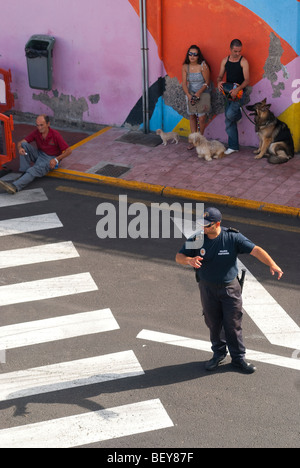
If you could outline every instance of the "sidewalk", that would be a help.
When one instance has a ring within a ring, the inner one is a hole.
[[[162,145],[158,136],[150,134],[152,146],[118,141],[122,137],[129,133],[128,129],[111,127],[107,127],[90,136],[76,131],[62,131],[63,136],[73,148],[73,154],[63,161],[59,170],[51,172],[51,176],[64,177],[83,177],[95,182],[114,184],[131,188],[161,192],[167,196],[177,196],[224,204],[287,214],[300,217],[300,153],[296,154],[293,159],[283,165],[270,165],[266,158],[254,160],[253,148],[244,147],[237,153],[227,156],[223,159],[209,162],[198,158],[195,150],[187,151],[187,139],[182,137],[177,145],[169,142],[167,146]],[[32,126],[15,124],[14,141],[21,138],[32,130]],[[10,166],[17,165],[16,161]],[[140,135],[146,139],[147,135]]]

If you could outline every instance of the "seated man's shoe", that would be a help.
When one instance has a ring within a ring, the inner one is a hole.
[[[245,372],[246,373],[251,374],[255,372],[256,371],[256,367],[251,364],[246,362],[244,359],[239,359],[241,360],[233,360],[232,363],[233,366],[238,368]]]
[[[6,182],[0,180],[0,187],[4,189],[7,193],[11,194],[15,194],[17,193],[17,189],[13,184]]]
[[[215,370],[226,358],[226,355],[222,355],[224,356],[215,356],[205,364],[205,369],[209,371]]]

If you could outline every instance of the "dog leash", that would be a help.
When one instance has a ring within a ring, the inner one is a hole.
[[[244,114],[250,122],[254,125],[255,125],[255,122],[251,119],[250,118],[245,111],[242,105],[240,105],[240,107]]]

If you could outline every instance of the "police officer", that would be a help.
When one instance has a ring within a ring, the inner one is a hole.
[[[231,228],[221,227],[222,216],[220,211],[212,206],[205,210],[203,223],[204,241],[202,248],[185,244],[176,256],[176,262],[182,265],[188,265],[194,268],[196,272],[196,277],[199,287],[205,322],[210,331],[213,355],[212,359],[206,363],[206,370],[215,370],[226,357],[228,348],[232,361],[232,365],[248,373],[254,373],[256,368],[245,360],[245,348],[242,333],[242,300],[241,287],[238,280],[237,255],[244,253],[250,254],[269,267],[272,275],[277,274],[279,280],[283,273],[281,269],[273,260],[266,251],[256,245],[236,230]]]

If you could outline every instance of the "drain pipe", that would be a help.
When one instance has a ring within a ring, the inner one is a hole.
[[[144,133],[149,133],[149,90],[148,53],[147,30],[147,21],[146,4],[146,0],[139,0],[140,21],[141,29],[141,45],[142,67],[142,83],[143,87],[142,98],[143,120]]]
[[[163,54],[163,22],[162,1],[164,0],[157,0],[156,6],[157,14],[157,38],[158,56],[161,61],[161,77],[165,76],[164,75]],[[164,130],[164,113],[163,90],[162,88],[161,98],[162,96],[160,108],[161,112],[161,129]]]

